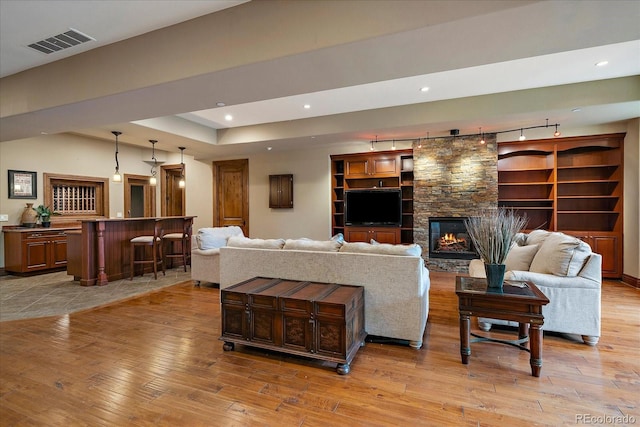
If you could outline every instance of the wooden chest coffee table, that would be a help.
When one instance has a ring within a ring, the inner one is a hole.
[[[222,340],[226,351],[233,350],[235,343],[328,361],[336,362],[338,374],[347,374],[350,370],[350,364],[359,348],[363,345],[366,334],[364,327],[364,287],[261,277],[256,277],[221,290],[221,300]]]
[[[474,342],[483,341],[493,341],[513,345],[523,350],[531,352],[530,363],[533,376],[539,377],[542,364],[542,327],[544,320],[542,313],[542,306],[548,304],[550,300],[530,281],[505,281],[503,289],[499,290],[488,289],[486,279],[456,276],[456,292],[459,302],[460,330],[460,351],[463,364],[468,364],[471,352],[470,343],[470,335],[476,336]],[[519,339],[513,341],[501,340],[470,334],[470,316],[477,316],[519,322]],[[529,348],[525,347],[525,342],[529,342]]]

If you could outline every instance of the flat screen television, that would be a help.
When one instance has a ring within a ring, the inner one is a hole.
[[[345,225],[350,226],[401,226],[402,220],[402,199],[400,189],[358,189],[345,191]]]

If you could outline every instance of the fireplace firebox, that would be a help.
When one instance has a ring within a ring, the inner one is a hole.
[[[465,218],[461,217],[433,217],[429,219],[429,258],[459,259],[472,259],[478,257],[464,223]]]

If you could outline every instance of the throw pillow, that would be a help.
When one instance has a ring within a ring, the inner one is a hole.
[[[530,271],[545,274],[553,274],[559,276],[575,277],[579,273],[591,251],[590,246],[579,239],[559,232],[554,232],[549,234],[534,257],[530,267]]]
[[[408,256],[421,256],[421,252],[422,250],[420,246],[416,244],[407,245],[377,244],[373,244],[362,242],[355,242],[353,243],[345,242],[340,249],[340,252],[357,253],[366,253],[387,255]]]
[[[209,249],[213,249],[222,247],[226,245],[228,237],[225,233],[220,232],[213,228],[199,229],[196,237],[197,247],[204,250]]]
[[[255,239],[239,236],[233,236],[228,239],[227,246],[231,247],[248,248],[271,249],[282,249],[285,243],[285,239]]]
[[[526,237],[526,245],[536,245],[536,244],[541,246],[545,240],[551,233],[545,230],[532,230]]]
[[[330,240],[335,241],[337,241],[341,243],[344,243],[344,237],[343,233],[337,233],[336,235],[332,236]]]
[[[518,246],[514,245],[509,252],[505,261],[506,269],[508,271],[528,271],[534,257],[538,251],[538,245]]]
[[[321,241],[306,239],[286,239],[283,249],[286,250],[317,251],[334,252],[338,252],[343,243],[337,240]]]

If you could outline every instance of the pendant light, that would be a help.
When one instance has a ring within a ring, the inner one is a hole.
[[[111,132],[115,137],[115,163],[116,161],[115,171],[113,177],[113,182],[118,183],[122,182],[122,177],[119,171],[118,150],[118,137],[123,133],[119,131],[113,131]]]
[[[149,180],[149,184],[152,186],[156,186],[157,182],[157,176],[156,178],[157,170],[157,160],[155,156],[155,144],[159,141],[155,140],[149,140],[149,141],[152,145],[152,158],[153,164],[151,168],[151,176]]]
[[[184,173],[185,167],[183,159],[183,154],[186,147],[178,147],[181,151],[181,175],[180,180],[178,184],[179,188],[185,188],[186,185]]]

